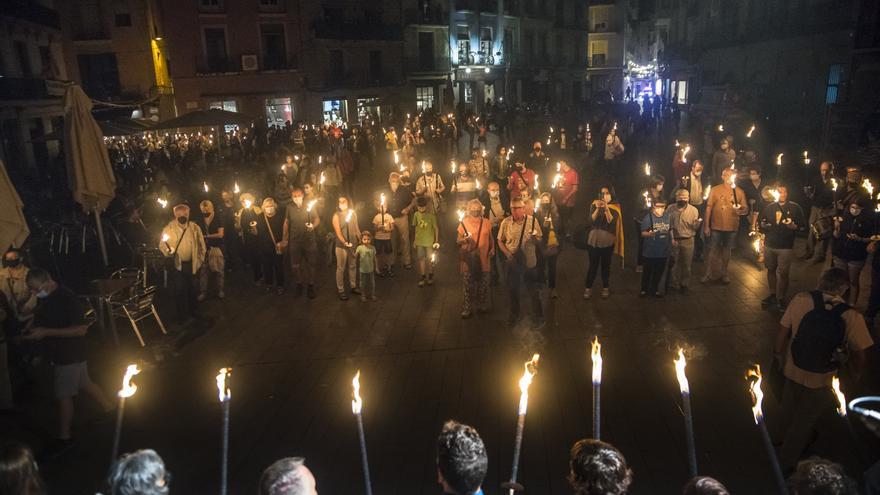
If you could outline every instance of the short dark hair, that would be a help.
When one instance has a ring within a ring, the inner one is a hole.
[[[662,183],[665,183],[665,179],[663,175],[659,174],[655,174],[650,177],[649,184],[652,188]]]
[[[705,476],[698,476],[689,480],[683,490],[683,495],[729,495],[729,492],[725,486],[717,480],[711,477]]]
[[[799,462],[795,471],[788,480],[789,491],[794,495],[858,495],[858,490],[856,483],[845,472],[841,465],[816,457]]]
[[[448,485],[459,495],[471,495],[479,489],[486,475],[488,467],[488,459],[485,446],[477,431],[471,427],[452,420],[448,420],[443,426],[437,441],[437,464],[439,472]]]
[[[44,269],[37,267],[30,268],[26,276],[26,285],[31,286],[34,284],[41,284],[53,279],[52,278],[51,275]]]
[[[847,272],[840,268],[833,267],[825,270],[820,274],[817,285],[817,290],[830,294],[842,296],[850,286]]]
[[[427,205],[427,198],[423,197],[418,197],[416,201],[417,207],[426,207]]]
[[[159,484],[167,477],[164,463],[160,456],[152,449],[144,449],[122,455],[116,463],[110,475],[109,481],[112,495],[168,495],[169,487],[167,483]]]
[[[762,173],[762,168],[760,165],[754,164],[753,165],[749,165],[747,168],[748,172],[756,171],[760,176]]]
[[[9,441],[0,445],[0,493],[23,495],[43,495],[47,492],[45,486],[40,476],[32,451],[24,444]]]
[[[626,493],[632,481],[632,474],[622,453],[610,444],[594,439],[583,439],[576,442],[572,447],[570,453],[570,473],[568,479],[576,495],[621,495]]]
[[[301,457],[286,457],[278,460],[264,470],[259,483],[259,495],[298,495],[304,492],[306,488],[305,481],[300,468],[304,466],[305,459]]]

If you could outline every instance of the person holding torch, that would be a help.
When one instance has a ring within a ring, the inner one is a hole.
[[[291,194],[291,202],[287,205],[283,227],[284,239],[287,243],[287,252],[290,262],[291,272],[296,281],[294,296],[299,297],[302,293],[305,285],[307,296],[310,300],[316,298],[315,281],[315,270],[317,262],[318,253],[316,229],[320,226],[321,222],[314,199],[306,203],[303,191],[299,188],[294,188]]]
[[[705,219],[703,223],[703,236],[709,239],[709,247],[706,273],[700,282],[708,283],[720,280],[724,284],[731,283],[728,274],[728,267],[731,255],[731,251],[736,242],[736,236],[740,223],[740,217],[748,215],[749,209],[745,194],[733,187],[731,176],[737,172],[730,168],[724,168],[721,172],[722,183],[711,188],[706,204]]]
[[[166,258],[172,258],[174,267],[173,274],[173,291],[178,321],[182,323],[195,316],[196,302],[196,275],[200,273],[201,267],[205,263],[207,250],[204,236],[200,227],[195,223],[189,220],[190,209],[188,205],[182,203],[175,206],[173,210],[175,218],[166,225],[162,232],[159,249]]]
[[[525,202],[520,198],[512,198],[511,203],[511,215],[502,221],[499,228],[498,237],[499,248],[507,261],[507,279],[510,301],[510,311],[508,323],[513,326],[518,320],[520,315],[520,287],[524,286],[532,304],[535,322],[539,324],[543,318],[537,275],[537,259],[536,246],[543,236],[540,223],[536,223],[526,208]]]
[[[250,193],[243,193],[240,197],[241,208],[235,213],[235,224],[236,230],[240,233],[242,242],[242,250],[244,261],[251,266],[254,285],[258,285],[262,279],[262,268],[259,260],[257,246],[257,221],[261,213],[259,206],[257,206],[254,196]]]
[[[355,249],[361,237],[357,214],[351,206],[349,198],[345,196],[340,196],[337,201],[337,209],[334,213],[331,221],[334,232],[334,247],[336,258],[336,279],[337,293],[340,300],[347,301],[349,297],[345,289],[345,274],[348,273],[348,280],[351,294],[360,294],[357,284]]]
[[[798,204],[788,200],[788,187],[781,184],[770,190],[774,201],[765,206],[759,217],[760,230],[764,235],[764,252],[768,284],[770,293],[768,297],[762,300],[762,307],[767,307],[773,305],[780,311],[784,310],[786,293],[789,283],[789,273],[793,255],[793,247],[797,232],[805,230],[806,226],[806,219],[802,209]]]
[[[462,275],[464,299],[461,317],[465,319],[470,317],[475,309],[483,313],[489,312],[489,289],[490,257],[494,256],[494,244],[491,237],[492,230],[490,221],[482,216],[483,206],[478,199],[471,199],[466,206],[466,215],[460,220],[457,230],[457,242],[460,252],[460,270]]]
[[[376,253],[377,264],[375,268],[375,272],[379,277],[393,276],[390,260],[392,253],[392,245],[391,240],[394,227],[394,217],[389,213],[387,208],[388,200],[384,192],[379,195],[378,208],[378,213],[373,217],[372,222],[375,233],[374,245]]]

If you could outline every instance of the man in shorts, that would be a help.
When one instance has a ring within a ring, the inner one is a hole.
[[[731,251],[735,244],[741,217],[749,213],[749,209],[746,194],[742,191],[735,187],[735,170],[730,168],[724,168],[721,172],[722,183],[712,188],[708,197],[703,228],[704,237],[709,238],[709,247],[706,273],[701,282],[707,283],[719,280],[725,284],[730,283],[727,270],[731,255]]]
[[[433,285],[433,267],[435,250],[439,249],[439,231],[435,214],[428,210],[428,199],[424,197],[418,197],[416,205],[418,210],[412,215],[412,226],[414,227],[415,237],[413,245],[416,250],[420,274],[420,279],[418,285],[421,288],[427,285]]]
[[[114,410],[114,403],[107,399],[103,392],[89,377],[87,364],[86,335],[89,325],[85,320],[83,310],[75,294],[70,290],[54,281],[48,272],[39,268],[32,268],[27,275],[27,284],[30,290],[37,295],[38,301],[32,326],[22,335],[23,339],[33,341],[42,340],[46,354],[53,366],[54,382],[54,392],[59,408],[59,424],[58,437],[47,447],[46,458],[58,455],[72,447],[71,428],[74,411],[73,399],[83,390],[98,403],[103,410],[107,412]]]

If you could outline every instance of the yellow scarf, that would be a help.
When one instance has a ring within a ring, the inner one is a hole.
[[[620,206],[616,204],[608,204],[608,207],[613,211],[617,212],[618,216],[618,221],[616,227],[616,238],[614,248],[614,254],[619,255],[622,259],[624,256],[624,233],[622,217],[622,212]]]

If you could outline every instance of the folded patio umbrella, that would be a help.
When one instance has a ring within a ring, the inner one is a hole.
[[[30,232],[23,213],[23,204],[6,171],[5,164],[0,159],[0,253],[4,253],[11,247],[21,247],[27,238]]]

